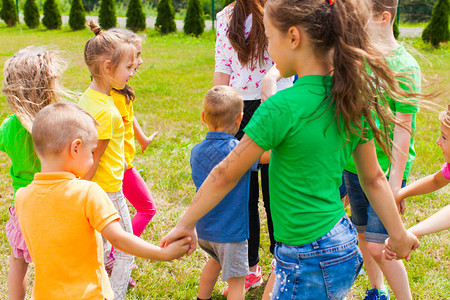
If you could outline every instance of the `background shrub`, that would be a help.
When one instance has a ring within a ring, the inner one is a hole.
[[[62,23],[61,14],[55,1],[56,0],[46,0],[44,4],[44,16],[42,20],[43,25],[48,29],[58,29],[61,27]]]
[[[143,8],[142,4],[140,0],[130,0],[127,11],[126,16],[127,18],[126,23],[126,27],[134,32],[139,31],[145,30],[146,26],[146,16],[143,10]]]
[[[81,1],[82,0],[72,0],[72,3],[69,16],[69,25],[72,30],[81,30],[85,28],[86,19],[85,16],[86,15],[84,7]]]
[[[157,7],[157,16],[155,24],[155,29],[159,31],[163,34],[176,31],[176,24],[174,19],[175,15],[175,11],[171,0],[160,0]]]
[[[117,21],[116,15],[115,0],[102,0],[100,5],[99,16],[99,23],[102,29],[109,29],[115,27],[116,27]]]
[[[38,7],[35,1],[36,0],[26,0],[25,4],[24,5],[24,19],[25,23],[28,27],[32,29],[38,27],[40,23],[40,15]]]
[[[398,39],[399,35],[400,35],[400,33],[397,20],[395,20],[393,24],[393,31],[395,39]]]
[[[450,9],[449,4],[449,0],[438,0],[434,5],[432,14],[431,19],[429,23],[424,30],[422,34],[422,38],[425,43],[432,43],[433,47],[437,48],[441,42],[445,42],[449,40],[450,36],[449,27],[449,15]]]
[[[184,32],[187,34],[191,34],[195,36],[198,36],[203,33],[205,27],[204,14],[203,9],[200,4],[200,0],[189,0],[185,18],[184,23]]]
[[[14,0],[3,0],[2,4],[2,8],[0,12],[0,16],[4,21],[7,25],[8,27],[13,26],[15,26],[18,21],[18,17],[16,8]]]

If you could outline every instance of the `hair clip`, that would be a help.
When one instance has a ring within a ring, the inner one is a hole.
[[[99,33],[100,35],[101,30],[102,31],[100,27],[95,33],[95,35],[96,37]]]
[[[332,5],[335,3],[335,0],[328,0],[329,4]]]
[[[41,53],[38,53],[37,56],[40,57],[41,55]]]

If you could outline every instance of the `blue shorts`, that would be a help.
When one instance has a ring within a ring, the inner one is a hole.
[[[345,215],[328,233],[315,241],[308,244],[296,246],[287,245],[278,243],[275,248],[274,255],[276,262],[274,271],[276,276],[273,291],[272,299],[300,299],[304,300],[331,299],[344,299],[351,287],[362,266],[363,261],[362,256],[357,244],[356,230],[348,218]]]
[[[378,243],[383,243],[388,238],[388,234],[384,226],[372,207],[361,187],[359,182],[358,175],[344,170],[344,175],[346,187],[348,193],[351,212],[351,220],[359,233],[365,233],[365,240],[368,241]],[[406,186],[406,181],[403,179],[402,187]]]
[[[340,197],[341,199],[345,197],[347,195],[347,191],[345,183],[344,174],[342,176],[342,182],[340,188],[339,186]]]

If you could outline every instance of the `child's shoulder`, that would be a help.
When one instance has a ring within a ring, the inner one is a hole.
[[[387,57],[387,61],[393,71],[398,72],[420,72],[420,67],[417,61],[406,49],[403,44],[400,43],[398,47],[392,51],[391,50],[391,55]]]

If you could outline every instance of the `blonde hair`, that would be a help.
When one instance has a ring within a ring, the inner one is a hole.
[[[21,50],[7,60],[4,67],[3,92],[7,99],[9,106],[19,119],[26,130],[31,132],[32,124],[36,115],[40,110],[49,105],[60,101],[60,94],[68,94],[58,81],[67,65],[61,58],[55,50],[47,50],[42,47],[35,47],[31,46]]]
[[[439,114],[439,119],[441,123],[442,124],[448,128],[450,129],[450,106],[449,104],[447,110],[441,111]]]
[[[208,91],[204,100],[204,116],[207,123],[215,128],[221,127],[226,128],[232,128],[236,119],[243,111],[243,99],[236,90],[228,86],[215,86]]]
[[[134,46],[125,42],[115,34],[108,31],[102,31],[100,27],[96,21],[92,20],[86,25],[96,34],[86,44],[84,50],[84,58],[92,77],[100,81],[108,77],[102,70],[102,65],[106,60],[110,60],[114,69],[126,58],[130,58],[135,59],[136,50]]]
[[[61,102],[47,106],[38,113],[35,118],[32,129],[32,137],[36,153],[40,156],[55,155],[61,153],[66,146],[75,139],[79,138],[84,142],[91,141],[98,137],[96,127],[98,124],[93,117],[74,103]]]

